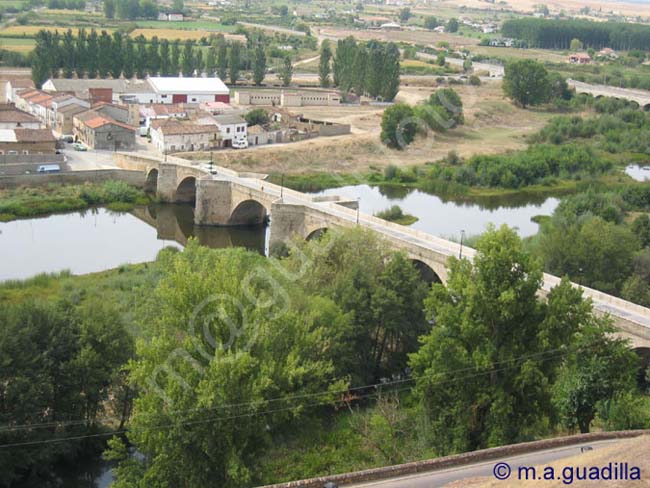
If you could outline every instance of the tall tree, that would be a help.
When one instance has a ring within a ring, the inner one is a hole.
[[[374,41],[368,44],[369,54],[367,59],[366,78],[365,88],[369,96],[375,98],[381,95],[382,87],[384,80],[384,49],[380,43]]]
[[[366,92],[366,83],[367,85],[366,77],[368,65],[368,52],[365,45],[360,45],[356,51],[353,64],[352,83],[351,87],[354,91],[356,95],[361,96]]]
[[[188,77],[194,75],[195,65],[195,60],[193,46],[193,42],[190,40],[186,40],[184,44],[181,60],[181,71],[184,76]]]
[[[113,55],[111,51],[112,42],[111,38],[106,31],[102,31],[98,41],[99,52],[101,53],[98,57],[98,76],[103,79],[107,77],[111,68],[113,59],[112,60]]]
[[[86,45],[87,37],[86,30],[82,27],[78,32],[75,43],[75,53],[76,61],[75,65],[74,70],[78,78],[83,78],[84,75],[87,69],[88,63],[87,49]]]
[[[177,39],[173,42],[171,50],[170,67],[172,76],[178,76],[180,69],[180,56],[181,52],[180,47],[180,41]]]
[[[136,77],[143,80],[146,76],[147,70],[147,63],[146,40],[143,35],[139,35],[136,39],[136,47],[134,67],[135,69]]]
[[[160,71],[163,76],[170,76],[173,74],[171,70],[170,48],[168,39],[164,38],[161,42],[160,47]]]
[[[226,80],[228,72],[228,49],[227,44],[223,36],[223,35],[217,37],[217,76],[222,80]]]
[[[68,29],[63,37],[63,44],[62,46],[64,58],[64,65],[63,74],[65,78],[72,78],[76,62],[76,57],[75,42],[73,34],[71,29]]]
[[[384,101],[392,101],[398,93],[400,85],[400,51],[396,44],[391,42],[384,46],[384,59],[383,80],[381,86],[381,96]]]
[[[239,78],[241,59],[241,46],[239,42],[235,42],[230,45],[228,63],[228,67],[230,83],[235,86]]]
[[[124,50],[123,67],[123,72],[125,79],[132,79],[135,73],[136,58],[133,41],[131,37],[127,36],[125,42]]]
[[[254,52],[253,73],[253,80],[256,86],[261,85],[264,80],[266,73],[266,56],[264,48],[262,44],[258,43],[256,47]]]
[[[97,33],[95,29],[91,29],[89,36],[88,34],[86,55],[87,61],[87,74],[89,78],[96,78],[99,66],[99,46],[98,37]]]
[[[293,66],[291,57],[287,55],[284,58],[278,70],[278,78],[282,81],[282,85],[286,87],[290,85],[292,80],[293,74]]]
[[[153,36],[149,44],[147,51],[147,69],[151,76],[156,76],[160,72],[161,66],[161,62],[159,50],[159,42],[157,36]]]
[[[432,438],[438,453],[465,452],[486,447],[514,443],[544,431],[546,418],[552,415],[550,384],[554,382],[560,367],[573,348],[575,337],[594,320],[590,303],[583,301],[581,293],[566,280],[552,290],[546,304],[537,297],[542,281],[541,265],[524,251],[521,240],[514,231],[504,226],[500,230],[489,229],[476,244],[477,252],[473,262],[451,258],[447,286],[434,285],[426,304],[427,316],[436,323],[430,333],[423,338],[420,350],[410,358],[416,380],[416,390],[433,429]]]
[[[321,87],[330,87],[330,72],[331,66],[332,52],[329,40],[326,39],[322,42],[320,51],[319,72],[319,81]]]
[[[215,75],[216,68],[217,64],[217,51],[214,45],[210,45],[208,49],[206,58],[205,65],[206,72],[208,77],[211,77]]]
[[[115,0],[104,0],[103,2],[103,6],[104,14],[107,19],[113,19],[115,15]]]
[[[125,57],[124,52],[124,40],[121,32],[117,31],[113,32],[110,54],[111,62],[110,71],[113,78],[118,79],[120,76],[124,68]]]
[[[205,63],[203,59],[203,52],[200,48],[196,51],[195,58],[195,64],[196,76],[201,77],[203,72],[205,68]]]

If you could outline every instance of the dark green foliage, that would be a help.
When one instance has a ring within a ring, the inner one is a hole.
[[[261,85],[264,80],[266,73],[266,56],[265,52],[264,47],[260,42],[256,47],[254,51],[253,70],[253,80],[256,85]]]
[[[543,64],[533,60],[528,59],[512,62],[506,65],[503,87],[504,91],[511,99],[525,108],[531,105],[538,105],[546,102],[550,99],[551,93],[551,82],[547,71]]]
[[[580,39],[588,48],[599,49],[609,47],[618,50],[627,50],[631,49],[648,50],[650,45],[650,29],[647,25],[615,22],[596,22],[585,20],[561,20],[520,18],[507,20],[502,27],[502,34],[507,37],[517,38],[526,42],[533,47],[565,50],[569,49],[573,39]]]
[[[382,125],[381,138],[382,142],[392,148],[398,149],[402,149],[414,140],[417,129],[417,124],[413,116],[413,109],[409,106],[405,104],[396,104],[387,108],[384,112],[382,119]]]
[[[244,118],[249,126],[259,125],[263,125],[269,122],[269,118],[268,113],[262,108],[257,108],[247,112]]]
[[[650,218],[647,214],[643,214],[635,219],[632,225],[632,230],[635,234],[641,243],[642,247],[650,247]]]
[[[464,123],[463,104],[461,98],[455,90],[451,88],[440,88],[433,93],[428,99],[427,104],[432,107],[439,107],[443,109],[446,114],[447,122],[447,128],[451,128],[457,125],[461,125]]]

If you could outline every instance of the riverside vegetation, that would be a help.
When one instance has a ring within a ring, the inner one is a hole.
[[[377,235],[361,228],[327,233],[319,240],[294,243],[285,259],[266,258],[239,249],[211,250],[191,241],[185,250],[164,249],[155,262],[87,276],[46,276],[0,284],[0,353],[2,390],[0,444],[36,443],[0,451],[1,479],[22,486],[42,486],[52,478],[54,466],[77,463],[80,456],[110,438],[105,456],[118,463],[116,488],[167,485],[242,487],[396,463],[580,430],[648,427],[650,414],[641,364],[625,342],[611,337],[609,320],[595,316],[588,302],[564,280],[545,301],[538,298],[542,267],[512,229],[490,229],[476,244],[479,256],[473,261],[450,259],[448,287],[427,285],[405,255],[389,250]],[[129,456],[128,446],[136,448],[143,458]],[[128,433],[110,437],[123,424]]]
[[[102,184],[94,183],[87,183],[79,185],[69,185],[53,184],[32,188],[22,188],[0,190],[0,221],[9,221],[17,218],[32,217],[38,215],[84,209],[94,206],[103,206],[116,211],[129,211],[136,205],[151,203],[151,197],[144,192],[121,181],[108,181]]]

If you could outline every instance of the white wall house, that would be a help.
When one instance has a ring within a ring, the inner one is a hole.
[[[219,132],[219,138],[221,141],[221,147],[231,147],[234,139],[239,141],[247,139],[247,123],[240,115],[217,115],[211,117],[214,121]]]
[[[209,150],[217,146],[218,132],[214,125],[185,124],[169,119],[167,120],[154,120],[150,130],[151,140],[159,152],[165,154],[178,152]]]

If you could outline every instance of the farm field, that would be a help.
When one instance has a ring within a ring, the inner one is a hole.
[[[178,39],[182,41],[189,40],[196,41],[202,38],[207,38],[211,35],[218,34],[220,31],[196,30],[164,29],[143,28],[139,28],[134,30],[129,34],[131,38],[135,38],[141,35],[145,37],[148,41],[154,37],[161,39],[165,38],[171,41]]]
[[[458,35],[421,30],[389,31],[367,30],[359,30],[331,27],[317,28],[318,36],[333,39],[342,39],[349,36],[352,36],[359,40],[365,41],[373,39],[383,41],[403,42],[417,44],[429,44],[434,45],[440,42],[448,42],[452,47],[471,46],[476,46],[480,41],[479,39],[460,36]]]
[[[75,36],[78,34],[79,28],[75,27],[61,26],[33,25],[20,26],[16,25],[13,25],[0,30],[0,37],[21,38],[19,37],[32,38],[41,30],[45,30],[53,32],[57,31],[62,34],[70,28]],[[98,32],[104,30],[111,34],[116,29],[110,28],[97,28]],[[88,30],[92,27],[83,27]]]
[[[0,38],[0,49],[3,49],[16,52],[25,53],[29,52],[33,49],[35,45],[35,41],[30,38]]]
[[[499,58],[526,59],[533,59],[544,62],[545,61],[558,63],[562,63],[566,62],[567,56],[561,52],[548,50],[536,49],[527,49],[507,48],[484,46],[480,46],[476,45],[469,48],[473,55],[491,56]]]

